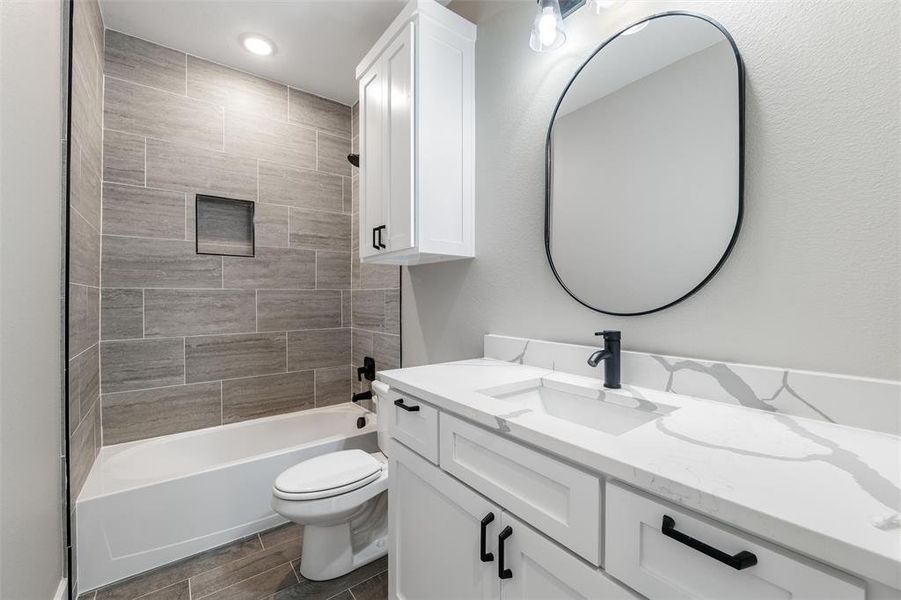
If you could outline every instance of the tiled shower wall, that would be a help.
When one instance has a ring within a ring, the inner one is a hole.
[[[354,367],[362,366],[364,356],[374,357],[378,371],[400,367],[401,352],[400,335],[400,266],[362,264],[359,259],[359,190],[358,169],[352,169],[352,210],[353,214],[352,239],[352,269],[351,274],[352,296],[352,359]],[[352,108],[353,153],[359,152],[358,136],[359,132],[358,103]],[[369,382],[364,379],[362,383],[357,382],[355,367],[352,384],[355,392],[369,390]]]
[[[351,108],[120,33],[107,30],[105,55],[101,341],[102,442],[106,445],[348,401],[350,397],[352,317],[351,268],[351,167],[345,158],[351,148]],[[250,257],[196,256],[194,248],[194,195],[200,193],[256,201],[256,256]]]
[[[103,49],[104,29],[97,0],[77,0],[74,4],[72,18],[71,141],[69,162],[70,176],[69,261],[69,349],[68,364],[69,392],[69,482],[71,498],[75,498],[81,489],[100,447],[99,360],[99,325],[101,214]]]

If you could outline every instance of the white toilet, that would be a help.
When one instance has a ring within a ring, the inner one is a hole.
[[[381,451],[371,454],[361,450],[343,450],[314,457],[287,469],[277,477],[273,486],[272,509],[283,517],[304,526],[300,571],[305,578],[316,581],[336,578],[387,554],[387,509],[388,463],[385,454],[387,447],[387,418],[377,417],[378,445]],[[373,382],[373,402],[378,413],[378,391],[386,392],[387,388],[378,382]]]

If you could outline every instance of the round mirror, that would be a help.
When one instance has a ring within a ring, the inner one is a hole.
[[[721,26],[705,17],[680,12],[655,15],[628,28],[601,45],[576,73],[562,94],[551,122],[547,142],[547,186],[545,242],[550,265],[559,282],[577,301],[599,312],[617,315],[638,315],[658,311],[684,300],[706,284],[722,266],[737,238],[742,215],[743,126],[743,68],[735,42]]]

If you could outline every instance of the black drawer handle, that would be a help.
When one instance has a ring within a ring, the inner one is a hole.
[[[375,228],[374,231],[378,233],[377,248],[385,249],[386,247],[382,240],[382,231],[386,229],[386,225],[382,225]]]
[[[495,517],[493,513],[489,512],[481,521],[480,526],[480,558],[482,562],[491,562],[495,559],[493,553],[486,552],[486,531],[489,524],[494,521]]]
[[[513,534],[512,527],[506,526],[500,533],[498,537],[499,560],[498,569],[498,577],[503,580],[512,578],[512,571],[505,567],[505,540]]]
[[[379,250],[379,246],[376,240],[376,236],[377,234],[378,228],[373,228],[372,231],[372,245],[374,249]]]
[[[756,555],[748,551],[741,551],[734,555],[730,555],[705,543],[675,529],[675,522],[673,518],[664,514],[662,521],[661,531],[665,535],[729,566],[737,570],[742,570],[756,565],[758,561]]]
[[[416,412],[420,411],[420,405],[408,405],[404,404],[404,399],[398,399],[394,401],[394,405],[406,411],[411,412]]]

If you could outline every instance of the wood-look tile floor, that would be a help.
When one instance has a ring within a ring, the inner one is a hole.
[[[185,559],[81,595],[78,600],[341,600],[387,600],[387,556],[337,579],[319,582],[307,580],[299,572],[302,529],[294,524],[288,524]]]

